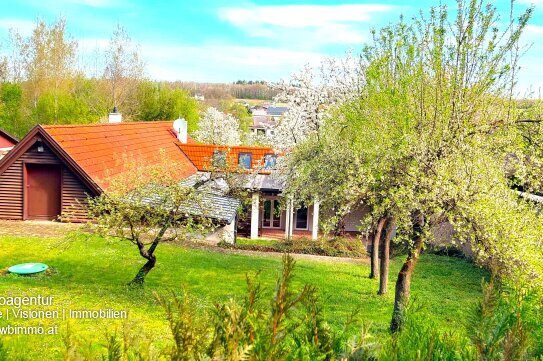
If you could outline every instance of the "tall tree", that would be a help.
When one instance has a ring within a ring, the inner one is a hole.
[[[22,137],[29,128],[21,114],[22,94],[22,89],[19,84],[7,83],[3,83],[0,87],[0,127],[17,136]]]
[[[38,21],[30,36],[25,38],[15,30],[11,31],[11,41],[12,47],[11,68],[13,80],[17,82],[25,80],[24,87],[29,96],[29,101],[32,107],[36,109],[41,95],[47,91],[53,96],[52,113],[56,114],[59,108],[58,96],[67,90],[67,83],[75,73],[75,57],[77,46],[77,42],[69,36],[66,30],[66,22],[65,18],[60,18],[50,26],[43,20]]]
[[[197,129],[199,120],[199,104],[188,92],[182,89],[173,89],[167,84],[148,81],[142,81],[138,86],[136,98],[137,104],[134,116],[139,120],[151,121],[154,120],[172,120],[178,118],[184,118],[188,124],[188,130],[191,134]]]
[[[383,295],[387,294],[388,290],[389,265],[390,259],[390,247],[392,238],[395,231],[395,222],[393,218],[385,218],[386,226],[384,230],[382,240],[379,251],[379,256],[380,260],[379,265],[379,270],[380,274],[379,279],[379,287],[378,294]],[[374,252],[378,251],[374,247]]]
[[[343,59],[336,59],[330,58],[322,61],[318,69],[314,69],[307,65],[299,73],[294,73],[288,81],[281,81],[274,85],[274,90],[278,92],[273,101],[286,104],[288,109],[274,129],[274,133],[271,143],[277,147],[285,150],[305,141],[312,134],[318,134],[328,109],[336,103],[350,99],[359,92],[363,84],[359,64],[359,58],[349,54]]]
[[[118,24],[114,31],[110,41],[109,46],[105,53],[106,64],[104,70],[103,77],[109,84],[112,105],[121,108],[128,116],[133,108],[138,82],[144,78],[144,65],[140,57],[138,46],[134,44],[127,31],[124,27]]]
[[[516,78],[515,55],[519,38],[531,15],[531,8],[509,20],[504,31],[495,8],[478,0],[460,1],[455,17],[451,19],[445,6],[433,8],[427,16],[421,16],[408,23],[402,21],[374,32],[372,43],[364,48],[360,69],[363,74],[363,88],[355,99],[344,101],[330,109],[317,134],[308,138],[311,144],[296,148],[290,159],[306,161],[290,164],[297,171],[291,171],[290,184],[301,184],[295,179],[301,175],[307,189],[304,193],[317,192],[322,185],[320,175],[313,182],[310,174],[320,174],[316,168],[328,159],[327,171],[334,173],[334,188],[347,204],[363,201],[371,210],[371,218],[387,215],[396,223],[398,230],[397,241],[404,242],[408,250],[408,255],[397,277],[391,331],[400,330],[410,295],[412,274],[425,243],[431,240],[431,227],[443,221],[453,223],[459,242],[469,242],[476,254],[476,259],[504,277],[512,277],[534,283],[542,274],[541,241],[537,234],[542,228],[542,219],[533,207],[518,197],[512,189],[504,164],[516,163],[511,154],[522,154],[523,150],[518,141],[514,103],[511,98],[511,87]],[[345,161],[340,157],[349,157],[348,177],[342,165]],[[317,160],[308,160],[308,148]]]

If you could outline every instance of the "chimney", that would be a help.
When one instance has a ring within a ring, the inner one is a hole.
[[[120,113],[118,113],[117,108],[115,105],[111,113],[109,113],[109,118],[108,116],[109,123],[120,123],[122,120],[122,114]]]
[[[188,133],[187,124],[186,120],[182,118],[177,118],[173,123],[173,128],[176,134],[178,139],[181,143],[185,144],[187,143]]]

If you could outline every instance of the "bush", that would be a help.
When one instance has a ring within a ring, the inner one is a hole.
[[[341,257],[361,258],[367,256],[367,252],[364,243],[357,239],[338,237],[330,239],[311,240],[306,238],[294,239],[287,241],[260,240],[254,241],[240,238],[235,245],[224,243],[219,243],[220,247],[255,251],[305,254],[320,255],[324,256]]]

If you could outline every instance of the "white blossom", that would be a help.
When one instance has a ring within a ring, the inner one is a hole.
[[[241,144],[240,135],[241,132],[240,127],[239,120],[232,115],[223,113],[213,107],[209,107],[203,114],[199,123],[199,129],[194,134],[195,139],[200,142],[210,144],[234,146]]]
[[[345,101],[352,98],[358,94],[363,85],[362,76],[362,67],[358,57],[349,55],[341,59],[330,58],[323,60],[318,69],[314,69],[307,65],[299,72],[292,75],[288,82],[282,81],[274,86],[279,91],[274,100],[278,102],[286,103],[289,109],[283,116],[274,129],[271,141],[278,149],[289,149],[305,140],[311,133],[318,132],[323,123],[323,119],[330,107],[339,102]]]

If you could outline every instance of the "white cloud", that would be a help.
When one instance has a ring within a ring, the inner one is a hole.
[[[393,8],[392,6],[377,4],[355,4],[353,5],[295,5],[273,6],[256,6],[223,8],[219,9],[219,14],[220,18],[240,27],[246,27],[255,24],[261,24],[291,28],[319,27],[325,24],[351,22],[365,22],[370,21],[374,13],[388,12]]]
[[[518,3],[526,5],[532,5],[539,6],[543,5],[543,0],[518,0]]]
[[[105,7],[111,5],[112,1],[106,0],[72,0],[71,2],[76,4],[89,6],[92,7]]]
[[[0,29],[7,30],[14,29],[22,35],[27,35],[31,34],[36,25],[36,21],[27,20],[23,19],[9,18],[0,19]]]
[[[529,35],[527,36],[534,35],[538,35],[543,34],[543,26],[531,25],[527,25],[524,31],[525,31],[525,35]],[[542,4],[543,2],[543,0],[542,0]]]
[[[294,51],[282,49],[216,44],[210,44],[198,46],[186,45],[173,45],[141,44],[141,50],[147,66],[147,72],[151,78],[171,81],[175,80],[213,82],[230,82],[240,79],[261,79],[271,81],[276,81],[280,78],[286,77],[306,64],[317,65],[323,57],[321,53],[302,51]]]
[[[324,44],[353,44],[362,42],[365,38],[365,34],[369,29],[369,23],[376,14],[389,12],[395,8],[393,6],[377,4],[354,4],[352,5],[301,5],[261,6],[251,5],[244,7],[228,7],[220,8],[218,12],[219,18],[241,29],[250,36],[271,39],[283,43],[289,42],[297,47],[308,48],[314,48]]]

